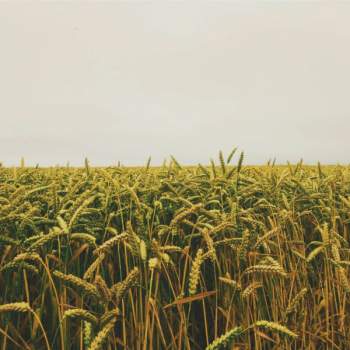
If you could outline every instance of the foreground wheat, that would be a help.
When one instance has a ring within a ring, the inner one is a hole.
[[[42,168],[0,167],[0,349],[87,349],[172,350],[183,349],[204,350],[240,348],[261,350],[330,349],[348,349],[350,342],[349,294],[350,288],[350,166],[309,166],[302,163],[279,166],[271,162],[263,166],[243,166],[244,154],[240,153],[235,162],[236,148],[227,157],[220,151],[218,161],[211,159],[210,166],[184,167],[174,157],[159,167],[150,167],[150,159],[144,167],[132,168],[117,166],[94,169],[86,159],[84,168],[60,167]]]

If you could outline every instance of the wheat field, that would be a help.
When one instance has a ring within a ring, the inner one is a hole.
[[[120,166],[100,168],[90,167],[88,160],[83,168],[64,167],[32,168],[24,166],[0,169],[0,350],[15,349],[109,350],[116,349],[154,350],[187,349],[199,350],[236,349],[350,349],[349,280],[350,166],[309,166],[301,164],[278,166],[270,162],[264,166],[243,166],[243,152],[239,156],[234,150],[226,158],[221,151],[217,160],[209,166],[183,167],[173,158],[161,167],[150,167],[150,159],[144,167],[132,168]]]

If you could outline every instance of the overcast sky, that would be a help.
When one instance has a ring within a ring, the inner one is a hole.
[[[171,154],[184,164],[205,163],[221,149],[227,153],[235,146],[246,152],[248,164],[260,164],[275,156],[278,163],[294,162],[303,157],[305,162],[350,163],[350,2],[246,1],[220,2],[187,1],[183,2],[112,2],[106,3],[48,2],[17,3],[13,2],[0,2],[0,159],[7,165],[18,164],[22,155],[28,164],[52,165],[69,163],[80,165],[86,155],[93,165],[111,165],[120,160],[124,165],[144,164],[150,154],[155,165]]]

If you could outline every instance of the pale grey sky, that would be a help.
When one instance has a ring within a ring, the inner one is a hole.
[[[150,154],[155,165],[172,153],[181,163],[205,163],[221,149],[227,153],[235,145],[246,151],[248,164],[263,163],[276,156],[278,163],[294,162],[303,157],[306,162],[350,163],[350,2],[250,1],[218,2],[189,1],[183,2],[32,2],[20,3],[11,1],[0,3],[0,158],[6,165],[17,164],[22,155],[29,164],[53,165],[69,163],[80,165],[86,155],[93,165],[110,165],[119,160],[125,165],[144,164]]]

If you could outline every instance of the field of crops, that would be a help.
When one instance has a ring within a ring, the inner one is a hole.
[[[109,350],[116,349],[144,350],[199,349],[350,349],[349,278],[350,258],[349,235],[350,211],[350,166],[307,166],[302,164],[279,166],[270,163],[261,167],[242,166],[243,155],[225,158],[220,151],[219,160],[208,167],[183,167],[173,158],[161,167],[123,167],[93,168],[86,162],[85,168],[58,167],[46,168],[0,168],[0,350],[15,349]]]

